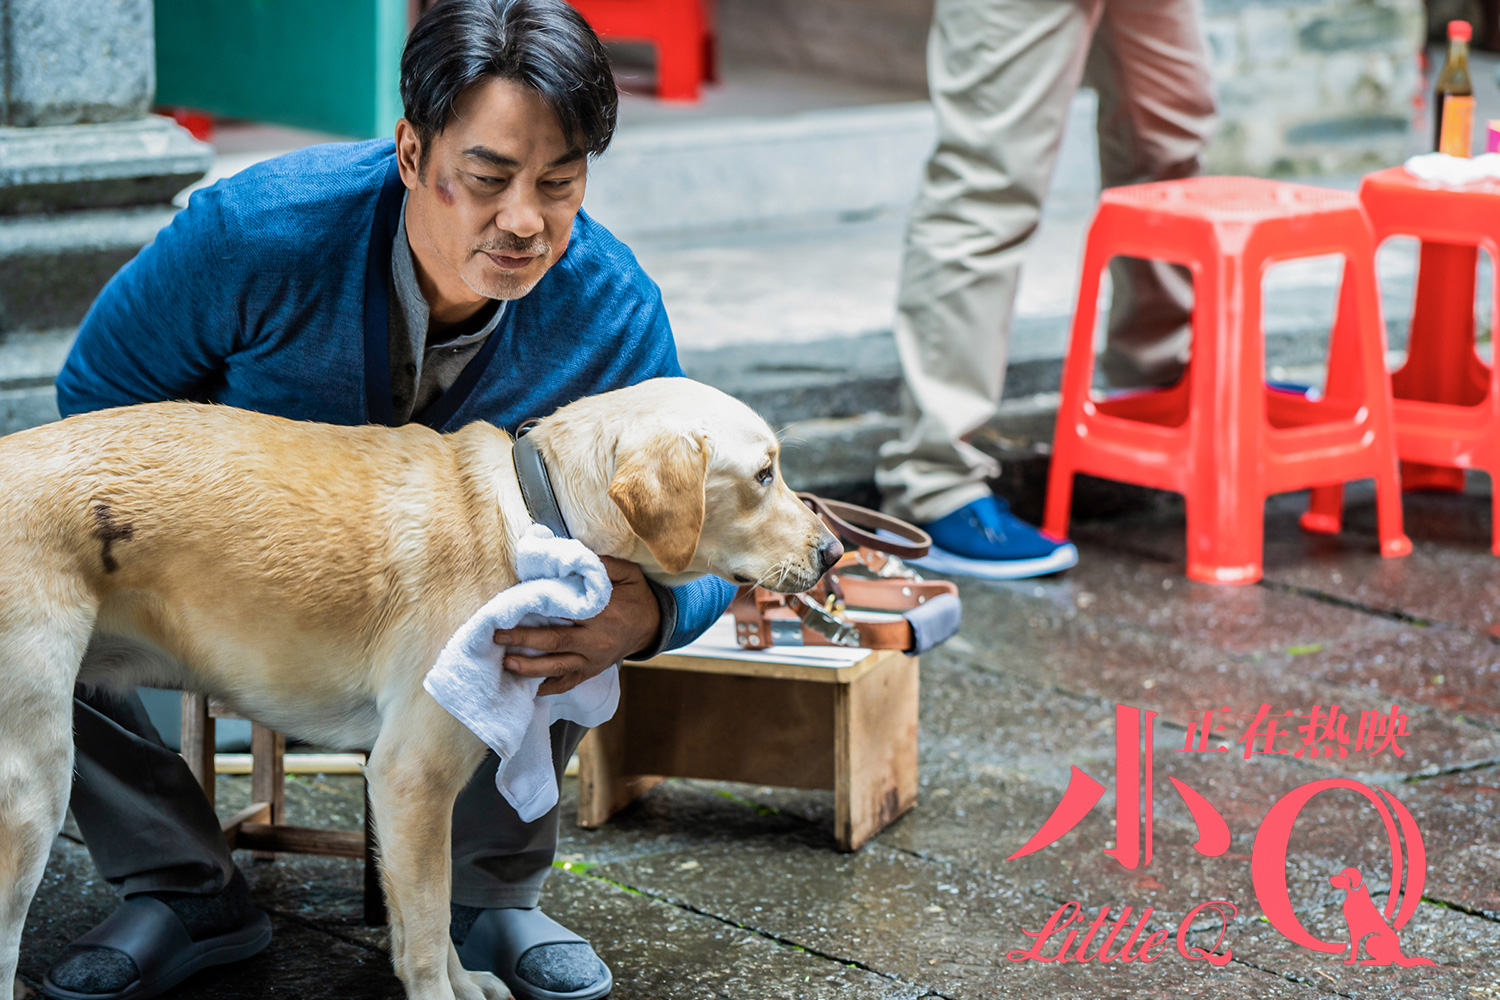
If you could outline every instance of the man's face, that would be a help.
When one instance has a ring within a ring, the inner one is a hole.
[[[493,79],[471,87],[459,99],[445,130],[432,139],[425,169],[417,171],[422,147],[413,128],[403,119],[397,126],[398,159],[403,181],[409,191],[408,234],[422,271],[442,305],[477,304],[480,299],[516,299],[528,293],[565,250],[586,186],[586,156],[566,138],[554,113],[534,90],[513,81]]]

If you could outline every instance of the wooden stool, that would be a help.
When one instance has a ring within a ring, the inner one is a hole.
[[[252,723],[251,804],[221,822],[229,847],[251,849],[257,858],[272,859],[276,852],[364,859],[364,919],[369,926],[385,925],[386,915],[376,859],[368,790],[366,783],[364,832],[328,830],[285,825],[284,735],[257,723]],[[183,692],[182,701],[181,747],[185,759],[212,807],[215,800],[215,727],[217,718],[240,718],[205,696]]]
[[[768,651],[742,651],[734,640],[733,619],[726,616],[693,644],[644,662],[621,665],[621,703],[614,718],[586,734],[579,748],[578,826],[592,829],[667,777],[685,777],[833,791],[835,796],[835,838],[841,851],[855,851],[917,802],[918,660],[899,651],[777,645]]]

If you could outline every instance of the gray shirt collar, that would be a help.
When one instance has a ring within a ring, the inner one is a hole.
[[[441,341],[428,343],[430,307],[421,291],[415,271],[415,264],[405,226],[407,196],[404,195],[399,214],[398,229],[393,243],[392,258],[393,287],[410,335],[414,357],[421,359],[427,349],[439,347],[459,347],[483,341],[498,326],[507,306],[506,301],[500,301],[489,319],[481,329],[471,333]]]

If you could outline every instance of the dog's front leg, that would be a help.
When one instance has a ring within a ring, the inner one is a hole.
[[[453,952],[449,936],[451,881],[451,818],[456,796],[478,767],[485,749],[482,743],[419,689],[385,715],[367,770],[380,862],[380,873],[388,907],[393,964],[410,1000],[508,1000],[510,993],[499,979],[486,973],[467,973],[449,960]]]

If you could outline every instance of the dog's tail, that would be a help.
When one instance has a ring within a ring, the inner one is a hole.
[[[1436,963],[1432,960],[1424,957],[1414,956],[1408,956],[1398,953],[1394,960],[1394,965],[1405,967],[1435,965]]]
[[[73,751],[73,688],[94,622],[98,604],[80,581],[24,577],[28,560],[16,559],[0,575],[0,995],[14,980],[20,941],[28,906],[42,876],[52,843],[62,824],[71,786]]]

